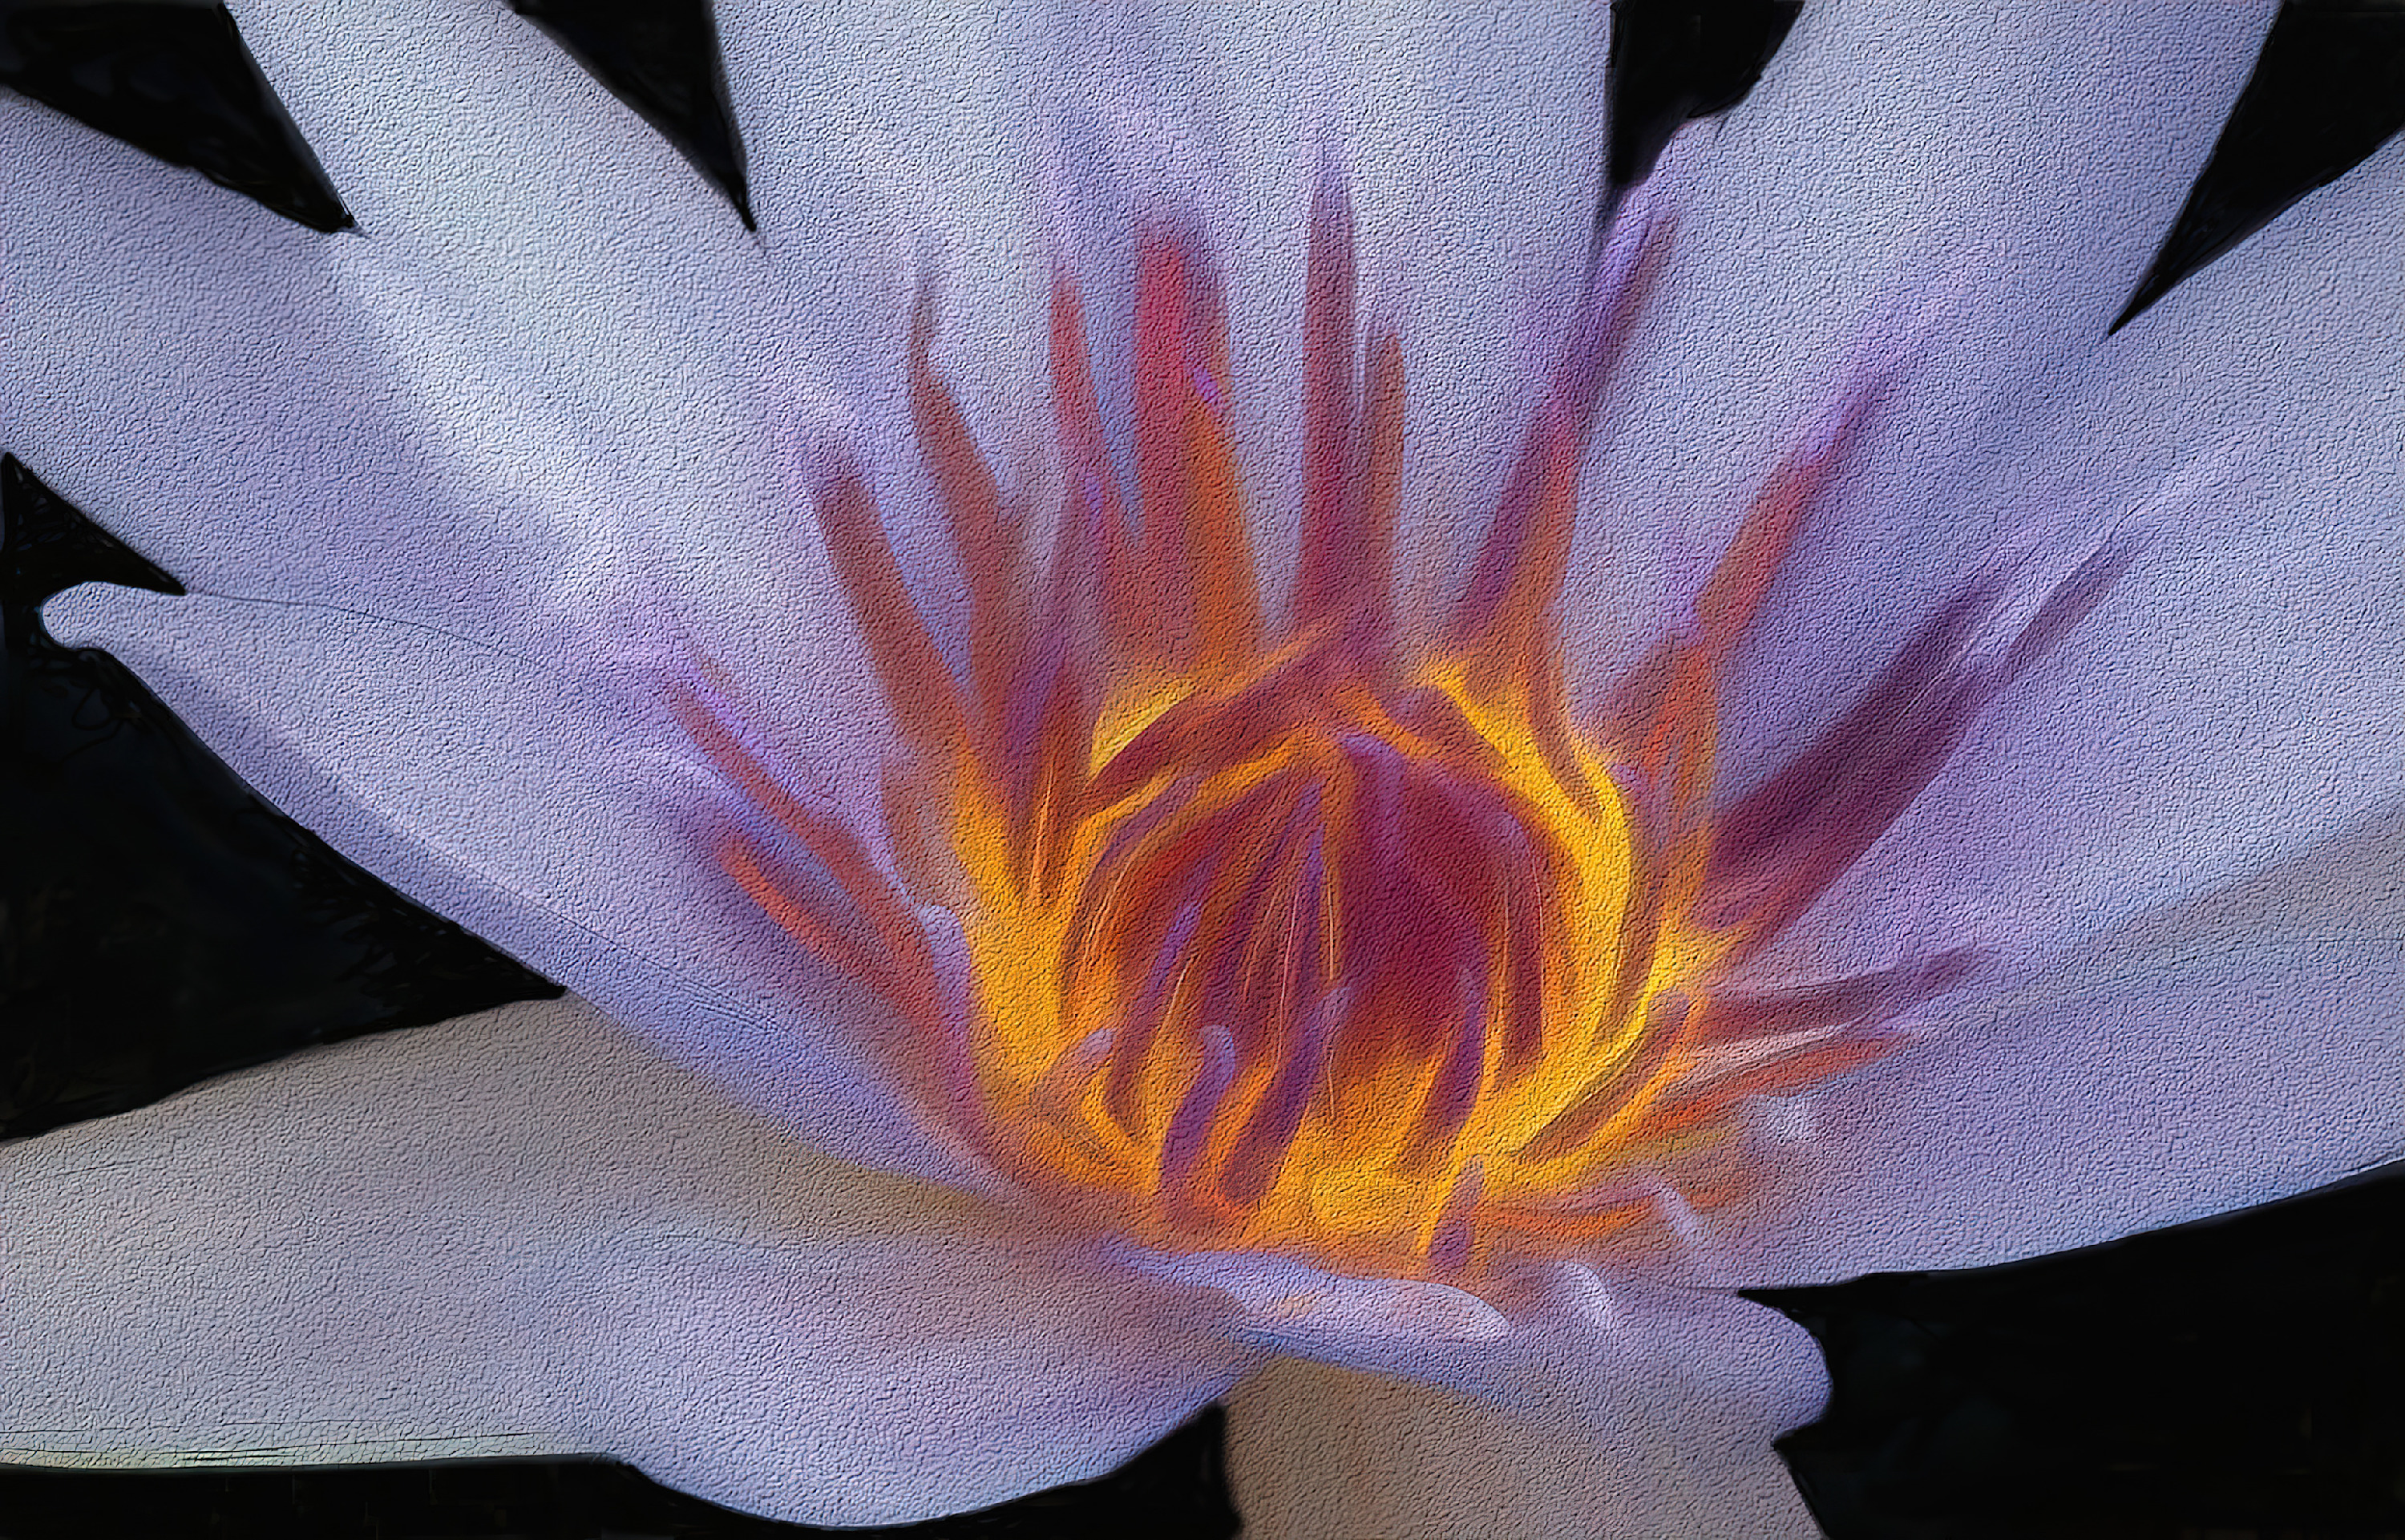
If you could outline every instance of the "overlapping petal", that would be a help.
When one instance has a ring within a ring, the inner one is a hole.
[[[1883,888],[2025,929],[2096,928],[2345,827],[2378,798],[2399,750],[2383,665],[2400,641],[2380,589],[2400,490],[2392,360],[2401,330],[2394,151],[2181,295],[2151,327],[2103,337],[2128,276],[2143,266],[2258,46],[2270,7],[2041,7],[1973,14],[1839,3],[1812,6],[1744,110],[1676,142],[1660,175],[1681,209],[1681,240],[1592,480],[1570,581],[1612,600],[1588,609],[1598,652],[1641,644],[1698,576],[1783,432],[1842,378],[1865,332],[1916,327],[1909,363],[1853,458],[1854,473],[1816,510],[1793,576],[1773,598],[1727,701],[1724,773],[1741,790],[1841,713],[1908,627],[2001,549],[2074,556],[2118,530],[2144,530],[2148,545],[2109,601],[2018,698],[2002,703],[1937,791],[1909,816],[1909,883],[1889,858],[1863,870]],[[1628,583],[1672,585],[1652,607],[1629,605]]]
[[[752,1510],[825,1523],[896,1523],[1106,1470],[1220,1393],[1246,1365],[1217,1295],[1131,1279],[1081,1243],[940,1188],[834,1164],[571,1002],[524,1006],[314,1053],[11,1151],[0,1189],[9,1243],[0,1264],[0,1458],[75,1462],[302,1462],[580,1452],[631,1458],[665,1480]]]
[[[2405,1139],[2405,1049],[2398,1028],[2405,990],[2397,877],[2401,826],[2393,799],[2384,811],[2265,871],[2136,919],[2073,951],[2048,954],[1928,1010],[1928,1040],[1793,1115],[1792,1140],[1771,1189],[1716,1232],[1727,1273],[1763,1283],[1823,1280],[1872,1269],[1965,1266],[2069,1248],[2267,1201],[2394,1158]]]
[[[1486,1299],[1430,1279],[1350,1279],[1269,1257],[1198,1256],[1154,1262],[1146,1273],[1220,1288],[1245,1311],[1244,1339],[1286,1355],[1230,1397],[1231,1479],[1251,1529],[1280,1536],[1484,1534],[1527,1540],[1571,1533],[1765,1537],[1818,1533],[1769,1448],[1771,1438],[1819,1413],[1828,1382],[1811,1336],[1779,1314],[1727,1293],[1608,1277],[1572,1262],[1482,1281]]]

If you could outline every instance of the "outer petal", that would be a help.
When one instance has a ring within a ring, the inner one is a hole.
[[[316,1053],[134,1112],[10,1147],[0,1166],[8,1241],[0,1290],[0,1457],[48,1462],[244,1462],[583,1451],[624,1455],[673,1484],[760,1512],[823,1522],[892,1522],[982,1504],[1105,1469],[1222,1391],[1243,1363],[1210,1297],[1145,1283],[957,1195],[824,1161],[667,1067],[574,1001],[522,1007]]]
[[[201,594],[189,609],[114,614],[120,655],[161,678],[212,744],[285,807],[382,875],[690,1053],[708,1047],[753,1101],[789,1114],[813,1100],[872,1137],[846,1152],[895,1160],[894,1119],[863,1112],[839,1026],[823,1054],[811,1026],[843,1015],[741,928],[692,923],[713,904],[691,845],[661,815],[689,794],[675,739],[651,732],[643,653],[696,642],[738,663],[764,654],[813,666],[772,671],[781,742],[871,763],[884,742],[851,629],[764,441],[763,401],[787,405],[795,386],[745,349],[780,334],[808,366],[842,357],[787,304],[781,272],[676,157],[531,27],[497,7],[274,7],[244,18],[246,35],[360,219],[365,236],[323,240],[13,96],[0,103],[10,158],[7,320],[0,341],[0,439]],[[853,243],[835,268],[882,291],[892,265],[883,236],[872,264]],[[64,631],[79,630],[72,600],[53,612]]]
[[[2155,0],[2101,6],[2060,0],[1975,11],[1823,0],[1801,15],[1763,80],[1737,109],[1681,134],[1666,154],[1654,183],[1681,215],[1681,237],[1606,435],[1573,567],[1571,591],[1616,597],[1596,621],[1637,647],[1709,563],[1787,434],[1811,416],[1866,332],[1936,307],[1910,376],[1809,549],[1833,551],[1889,593],[1924,595],[1929,573],[1956,572],[1994,540],[1993,518],[1938,517],[2050,417],[2159,236],[2243,79],[2271,7],[2269,3],[2193,7]],[[1893,573],[1884,566],[1905,544],[1928,561]],[[1876,653],[1859,633],[1892,620],[1879,608],[1845,634]],[[1618,598],[1653,573],[1662,589]]]
[[[1935,1007],[1930,1040],[1780,1119],[1795,1144],[1776,1161],[1781,1179],[1716,1231],[1729,1275],[1765,1283],[1818,1281],[1868,1270],[1981,1264],[2200,1218],[2275,1197],[2384,1161],[2405,1148],[2405,962],[2398,875],[2405,828],[2394,803],[2377,819],[2244,882],[2142,918],[2085,947],[2054,955]]]
[[[1727,1295],[1636,1283],[1567,1265],[1508,1293],[1505,1307],[1465,1311],[1455,1334],[1399,1335],[1397,1315],[1428,1316],[1437,1285],[1333,1280],[1255,1309],[1254,1335],[1325,1363],[1280,1362],[1230,1401],[1231,1472],[1250,1533],[1275,1536],[1660,1534],[1762,1537],[1817,1533],[1769,1446],[1773,1434],[1815,1416],[1827,1389],[1817,1349],[1805,1332],[1773,1312]]]
[[[2405,756],[2405,624],[2392,595],[2404,544],[2395,514],[2405,502],[2405,411],[2394,361],[2405,347],[2405,228],[2393,214],[2405,191],[2405,154],[2388,153],[2243,253],[2090,359],[2061,414],[2006,460],[1977,502],[2074,551],[2124,516],[2144,544],[2131,569],[2083,626],[1981,721],[1964,752],[1828,906],[1832,926],[1894,929],[1905,903],[1987,938],[2093,934],[2127,916],[2182,899],[2353,826],[2397,790]],[[1773,615],[1751,699],[1767,702],[1799,658],[1851,656],[1848,643],[1791,614]],[[2159,493],[2106,484],[2161,477]],[[1940,572],[1906,557],[1934,588]]]
[[[1724,1264],[1749,1278],[1821,1279],[1877,1267],[1973,1264],[2082,1243],[2270,1198],[2393,1154],[2405,1140],[2395,869],[2404,640],[2392,600],[2405,413],[2395,389],[2405,235],[2392,216],[2405,157],[2379,156],[2110,342],[2101,330],[2120,291],[2080,257],[2063,260],[2093,297],[2087,338],[2047,340],[2079,305],[1997,278],[2038,309],[1986,344],[2011,401],[1965,404],[1956,428],[1935,410],[1933,364],[1863,451],[1864,471],[1807,547],[1730,703],[1732,779],[1742,786],[1828,719],[1884,649],[1999,538],[2021,558],[2062,562],[2118,529],[2144,541],[2132,568],[2082,627],[1990,709],[1948,769],[1765,964],[1819,971],[1888,961],[1897,951],[1983,940],[2006,959],[1993,981],[1937,1004],[1930,1043],[1785,1116],[1801,1144],[1779,1158],[1791,1179],[1752,1217],[1726,1216]],[[1976,338],[1982,301],[1960,307]]]
[[[197,590],[320,603],[443,629],[570,666],[595,667],[594,631],[638,585],[658,589],[713,645],[846,661],[783,700],[797,732],[862,716],[850,627],[815,552],[792,549],[800,514],[773,473],[768,431],[795,397],[848,384],[864,332],[885,332],[894,280],[892,231],[815,232],[809,250],[767,253],[663,144],[531,26],[498,7],[429,3],[380,8],[271,6],[245,16],[246,35],[361,220],[361,236],[318,238],[15,97],[0,112],[11,161],[8,320],[0,363],[0,434],[36,469]],[[768,552],[801,569],[795,586],[713,627],[738,577],[754,592]],[[796,269],[844,280],[827,295],[796,283]]]
[[[682,747],[606,691],[577,685],[522,657],[420,627],[370,620],[336,610],[199,598],[150,605],[130,591],[89,589],[51,606],[73,638],[93,629],[256,787],[368,868],[571,987],[830,1151],[881,1166],[974,1182],[895,1095],[871,1046],[886,1028],[885,1008],[833,982],[724,882],[681,817],[703,795]]]

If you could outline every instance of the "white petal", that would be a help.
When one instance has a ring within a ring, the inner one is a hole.
[[[754,916],[733,915],[655,816],[685,751],[645,731],[640,670],[615,651],[686,630],[767,707],[766,732],[853,802],[873,795],[881,711],[843,606],[777,458],[796,405],[842,390],[891,487],[899,544],[925,555],[907,439],[891,429],[904,251],[914,229],[941,239],[970,379],[1021,410],[1040,356],[1040,94],[1096,70],[1060,19],[1015,8],[961,15],[743,11],[728,19],[729,72],[752,146],[766,243],[741,241],[712,192],[533,29],[492,7],[463,27],[425,13],[269,7],[246,22],[252,46],[360,219],[365,237],[325,242],[19,103],[9,124],[26,173],[11,186],[38,233],[15,270],[5,431],[52,481],[220,606],[86,594],[53,607],[63,633],[103,640],[149,675],[255,783],[375,871],[725,1074],[781,1112],[826,1069],[805,1024],[836,1012],[798,995]],[[1329,18],[1324,48],[1276,51],[1298,89],[1261,92],[1257,53],[1273,18],[1164,18],[1127,38],[1167,107],[1210,125],[1215,165],[1269,170],[1180,190],[1208,203],[1241,280],[1235,312],[1275,323],[1247,346],[1275,397],[1295,385],[1289,360],[1308,139],[1337,120],[1365,123],[1395,205],[1364,217],[1371,237],[1440,297],[1488,280],[1511,244],[1534,239],[1524,202],[1582,199],[1583,164],[1597,50],[1555,48],[1567,16],[1504,28],[1432,7],[1405,28]],[[1469,329],[1433,345],[1429,379],[1495,389],[1488,355],[1533,298],[1470,311],[1433,299],[1403,308]],[[943,563],[914,560],[941,627]],[[1526,96],[1526,112],[1496,113],[1498,82]],[[69,389],[44,389],[61,358],[77,361]],[[1021,58],[1048,36],[1062,58]]]
[[[126,661],[262,795],[365,867],[595,1003],[831,1151],[889,1166],[970,1181],[903,1108],[872,1044],[891,1032],[889,1009],[837,983],[720,874],[687,819],[697,796],[693,753],[617,698],[513,654],[442,633],[323,608],[151,596],[95,586],[53,602],[63,636],[97,640]]]
[[[1817,1533],[1770,1447],[1771,1436],[1817,1412],[1827,1382],[1809,1335],[1776,1313],[1733,1297],[1603,1279],[1576,1267],[1563,1268],[1515,1311],[1512,1333],[1454,1360],[1433,1386],[1289,1359],[1240,1387],[1229,1402],[1231,1479],[1251,1534],[1283,1537],[1353,1535],[1549,1537],[1566,1534],[1806,1535]]]
[[[64,388],[11,403],[21,451],[76,465],[91,500],[169,532],[153,553],[204,586],[216,577],[209,557],[288,597],[380,598],[378,576],[405,602],[419,579],[472,557],[487,578],[508,561],[573,547],[589,530],[547,529],[612,472],[630,470],[723,399],[710,312],[759,278],[738,243],[710,237],[676,198],[643,222],[601,206],[655,168],[626,163],[652,137],[528,25],[499,9],[426,7],[417,15],[271,7],[245,17],[246,37],[361,221],[361,234],[320,237],[24,102],[10,102],[11,205],[22,249],[12,254],[12,373],[49,368]],[[435,581],[425,601],[462,603]]]
[[[2384,820],[2250,881],[2128,925],[2115,935],[1936,1006],[1926,1041],[1825,1095],[1810,1141],[1778,1154],[1779,1180],[1748,1210],[1725,1216],[1725,1237],[1749,1282],[1809,1282],[1868,1270],[1977,1265],[2209,1216],[2324,1182],[2405,1152],[2405,954],[2400,954],[2398,868],[2401,825],[2393,808]]]
[[[558,1345],[557,1370],[572,1378],[596,1440],[660,1480],[734,1507],[808,1523],[904,1523],[1107,1473],[1223,1392],[1257,1356],[1231,1347],[1203,1299],[1107,1270],[1062,1245],[1014,1240],[995,1227],[973,1225],[863,1245],[847,1236],[769,1243],[616,1239],[570,1265],[556,1305],[576,1326]]]
[[[1335,1275],[1309,1264],[1272,1255],[1237,1252],[1155,1255],[1129,1251],[1126,1264],[1148,1276],[1225,1293],[1243,1314],[1247,1339],[1277,1351],[1416,1378],[1472,1374],[1513,1337],[1513,1321],[1494,1306],[1462,1288],[1430,1280]]]
[[[580,1451],[628,1457],[663,1480],[758,1511],[833,1522],[887,1522],[979,1505],[1107,1468],[1222,1391],[1243,1363],[1207,1297],[1133,1279],[955,1194],[827,1162],[651,1055],[573,1001],[508,1010],[308,1053],[142,1109],[13,1145],[0,1158],[8,1246],[0,1271],[0,1459],[86,1463],[271,1462]]]
[[[2175,462],[2222,446],[2239,419],[2279,421],[2292,393],[2325,388],[2331,370],[2314,355],[2335,344],[2355,393],[2378,392],[2392,371],[2363,366],[2395,325],[2397,234],[2379,158],[2189,281],[2171,304],[2187,313],[2209,303],[2244,326],[2201,325],[2157,353],[2146,323],[2110,340],[2103,333],[2176,214],[2269,26],[2271,6],[2033,4],[1974,13],[1831,0],[1804,14],[1759,88],[1737,108],[1676,140],[1656,183],[1680,218],[1680,239],[1590,482],[1569,591],[1592,597],[1584,645],[1601,661],[1646,643],[1702,574],[1784,443],[1818,413],[1869,333],[1909,334],[1910,367],[1797,554],[1805,580],[1792,581],[1763,624],[1779,639],[1740,700],[1763,735],[1793,732],[1797,707],[1828,713],[1911,619],[2004,539],[2027,529],[2090,533],[2129,511]],[[2173,389],[2184,408],[2125,399],[2129,371]],[[1742,734],[1727,747],[1758,770],[1764,742]],[[2118,443],[2091,443],[2100,417],[2122,425]],[[1811,658],[1819,684],[1788,665]]]

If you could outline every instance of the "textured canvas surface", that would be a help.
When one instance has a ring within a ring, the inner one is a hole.
[[[1867,1273],[1987,1267],[2209,1217],[2328,1183],[2398,1154],[2400,292],[2398,17],[2319,5],[1290,7],[390,4],[7,7],[0,445],[9,451],[10,835],[0,1460],[83,1470],[602,1455],[739,1514],[809,1525],[907,1525],[1102,1476],[1222,1404],[1230,1491],[1253,1535],[1814,1534],[1777,1439],[1822,1411],[1832,1370],[1794,1291]],[[68,951],[157,975],[91,1004]],[[176,869],[177,918],[113,868]]]

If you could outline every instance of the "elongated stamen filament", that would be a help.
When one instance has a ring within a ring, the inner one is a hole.
[[[1457,599],[1433,626],[1405,625],[1393,595],[1394,531],[1402,482],[1405,365],[1393,333],[1356,328],[1352,216],[1332,180],[1315,198],[1305,285],[1300,556],[1284,625],[1257,586],[1232,431],[1220,280],[1199,240],[1173,226],[1142,234],[1130,338],[1133,437],[1113,453],[1075,282],[1056,276],[1050,311],[1051,411],[1063,491],[1048,553],[1034,546],[1023,497],[1000,486],[933,357],[933,292],[913,312],[908,361],[911,418],[964,584],[972,642],[957,671],[918,613],[862,472],[836,457],[815,490],[819,522],[909,756],[881,787],[897,882],[858,836],[791,792],[715,683],[676,687],[678,716],[752,815],[715,844],[728,878],[800,948],[870,987],[945,1061],[913,1078],[987,1153],[1024,1187],[1159,1246],[1273,1248],[1343,1265],[1464,1274],[1494,1245],[1578,1248],[1641,1222],[1695,1239],[1740,1103],[1856,1070],[1908,1040],[1897,1014],[1962,981],[1973,959],[1957,953],[1810,987],[1731,990],[1726,977],[1809,906],[1925,784],[1981,705],[2091,607],[2126,558],[2103,552],[2045,594],[2025,627],[1998,629],[2001,581],[1976,580],[1910,640],[1849,717],[1731,810],[1712,807],[1719,683],[1885,379],[1865,374],[1774,469],[1695,600],[1693,626],[1658,644],[1593,713],[1576,713],[1555,617],[1597,408],[1667,248],[1667,224],[1623,220],[1540,390]],[[967,951],[966,1001],[940,999],[916,900],[947,909]]]

